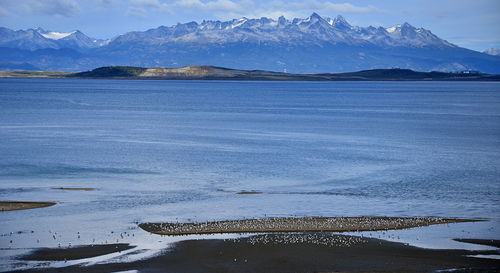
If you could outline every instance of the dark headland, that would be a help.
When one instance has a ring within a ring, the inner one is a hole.
[[[189,66],[178,68],[169,68],[163,67],[153,68],[149,68],[125,66],[106,66],[83,72],[31,71],[10,71],[0,72],[0,78],[84,78],[107,79],[148,79],[171,80],[220,80],[243,81],[500,81],[500,75],[496,74],[488,74],[470,71],[453,73],[447,72],[419,72],[407,69],[391,68],[393,69],[381,69],[365,70],[356,72],[332,73],[300,74],[259,70],[243,70],[209,66]]]

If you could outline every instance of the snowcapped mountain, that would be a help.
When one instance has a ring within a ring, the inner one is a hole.
[[[340,72],[379,68],[399,67],[423,71],[437,70],[442,71],[473,70],[500,74],[500,57],[493,56],[459,47],[440,38],[428,30],[405,23],[387,27],[362,27],[350,25],[341,15],[331,19],[314,13],[306,18],[288,19],[282,16],[276,19],[262,17],[257,19],[242,18],[225,21],[212,21],[192,22],[170,26],[162,26],[144,31],[129,32],[107,41],[92,39],[78,31],[62,33],[38,29],[34,30],[16,31],[0,28],[0,57],[8,58],[7,62],[29,63],[44,69],[80,70],[111,65],[126,65],[150,67],[166,66],[173,67],[188,65],[211,65],[245,69],[259,69],[295,72]],[[30,50],[30,52],[16,52],[16,58],[11,57],[12,54],[2,54],[2,50],[6,52],[16,50]],[[61,65],[61,55],[64,55],[65,65]],[[70,53],[67,48],[75,49]]]
[[[58,32],[45,30],[41,28],[14,31],[7,28],[0,27],[0,47],[10,47],[20,49],[33,50],[51,48],[53,49],[68,48],[80,50],[84,49],[95,48],[104,45],[107,41],[94,39],[87,36],[78,30],[67,33]]]
[[[57,44],[52,40],[48,39],[43,36],[37,31],[33,29],[15,31],[4,27],[0,27],[0,46],[5,47],[21,49],[33,50],[43,48],[57,48]]]
[[[47,31],[41,28],[37,28],[36,31],[42,35],[44,37],[48,39],[57,40],[64,38],[70,35],[75,33],[76,31],[71,32],[67,33],[56,32],[52,31]]]
[[[390,46],[407,46],[411,47],[436,46],[456,47],[452,44],[439,38],[428,30],[421,28],[416,28],[407,23],[388,28],[362,27],[351,26],[341,15],[334,18],[323,18],[314,12],[310,17],[303,19],[296,18],[290,21],[283,17],[274,20],[269,18],[252,19],[242,18],[224,22],[218,21],[204,21],[200,24],[193,22],[168,27],[164,26],[142,32],[132,32],[119,36],[110,43],[116,45],[134,42],[150,45],[161,45],[169,43],[198,43],[203,44],[243,42],[248,43],[259,43],[266,42],[290,44],[321,44],[325,43],[332,44]]]

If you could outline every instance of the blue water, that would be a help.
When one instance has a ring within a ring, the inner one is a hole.
[[[80,227],[96,234],[99,230],[134,226],[136,221],[209,220],[233,218],[293,215],[355,216],[360,215],[477,217],[500,220],[500,83],[408,82],[263,82],[161,81],[31,79],[1,79],[0,84],[0,200],[57,201],[57,205],[49,208],[2,213],[2,231],[62,229]],[[55,191],[50,187],[97,187],[93,192]],[[264,192],[259,195],[236,195],[239,190],[254,190]]]

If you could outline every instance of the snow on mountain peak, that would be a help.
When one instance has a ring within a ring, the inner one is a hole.
[[[296,18],[289,20],[282,16],[276,19],[264,17],[258,18],[242,18],[225,21],[204,21],[199,24],[193,22],[154,29],[143,32],[134,32],[122,35],[115,39],[110,43],[119,44],[133,40],[139,43],[159,44],[182,42],[199,43],[218,43],[231,42],[260,43],[264,41],[295,44],[306,43],[318,44],[325,43],[335,44],[340,43],[352,45],[371,44],[379,46],[403,46],[418,47],[430,45],[435,46],[452,46],[451,44],[443,40],[424,29],[417,29],[407,23],[392,26],[388,28],[360,27],[350,25],[345,18],[340,15],[333,18],[322,17],[317,13],[312,13],[308,18]]]
[[[388,28],[386,28],[386,30],[387,32],[392,33],[396,31],[396,30],[401,28],[401,25],[399,24],[397,25],[392,26]]]
[[[351,26],[341,14],[333,18],[321,17],[316,11],[306,18],[296,18],[289,20],[282,16],[276,19],[264,17],[260,18],[248,18],[244,17],[227,21],[204,21],[199,24],[197,22],[181,23],[171,26],[163,26],[142,32],[132,32],[121,35],[114,39],[105,41],[88,37],[79,31],[75,31],[66,33],[62,32],[48,31],[41,29],[31,30],[48,41],[44,42],[56,43],[52,47],[96,48],[110,44],[117,45],[131,42],[142,43],[150,45],[163,45],[169,43],[187,42],[204,44],[215,43],[235,42],[256,43],[266,42],[294,44],[312,44],[321,45],[325,43],[333,44],[364,45],[370,44],[378,46],[407,46],[411,47],[432,46],[454,46],[439,38],[426,29],[414,27],[407,23],[400,24],[387,28],[363,27]]]
[[[245,17],[241,17],[243,18],[233,20],[233,22],[228,28],[232,29],[238,27],[242,25],[249,20]]]
[[[72,34],[76,33],[76,31],[74,31],[66,33],[56,32],[52,31],[42,32],[39,31],[40,34],[44,37],[48,39],[57,40],[64,38]]]

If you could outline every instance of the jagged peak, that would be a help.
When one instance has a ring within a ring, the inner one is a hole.
[[[322,18],[318,13],[314,12],[308,17],[311,19],[322,19]]]
[[[348,29],[352,28],[352,27],[343,16],[339,15],[329,22],[332,26],[339,28],[348,28]]]
[[[416,28],[407,22],[402,23],[404,24],[397,24],[385,29],[387,32],[391,33],[399,31],[403,29],[415,29],[416,31]]]
[[[41,27],[38,27],[34,29],[36,31],[40,33],[41,33],[50,32],[48,31],[47,31]]]
[[[179,22],[175,25],[178,27],[182,26],[186,26],[191,27],[189,26],[195,27],[193,26],[198,26],[198,23],[194,21],[190,21],[192,22],[182,23]]]
[[[340,15],[337,15],[333,20],[334,22],[338,23],[347,24],[345,25],[350,25],[344,17]]]
[[[74,35],[82,35],[86,36],[83,32],[79,30],[75,30],[74,32],[73,30],[69,36]]]
[[[416,28],[407,22],[404,22],[401,26],[402,29],[416,29]]]
[[[304,19],[300,18],[294,18],[292,21],[293,24],[298,24],[310,22],[324,21],[324,20],[320,15],[315,12],[313,12],[310,16]]]
[[[278,19],[278,24],[281,25],[285,25],[288,21],[284,16],[280,16]]]

